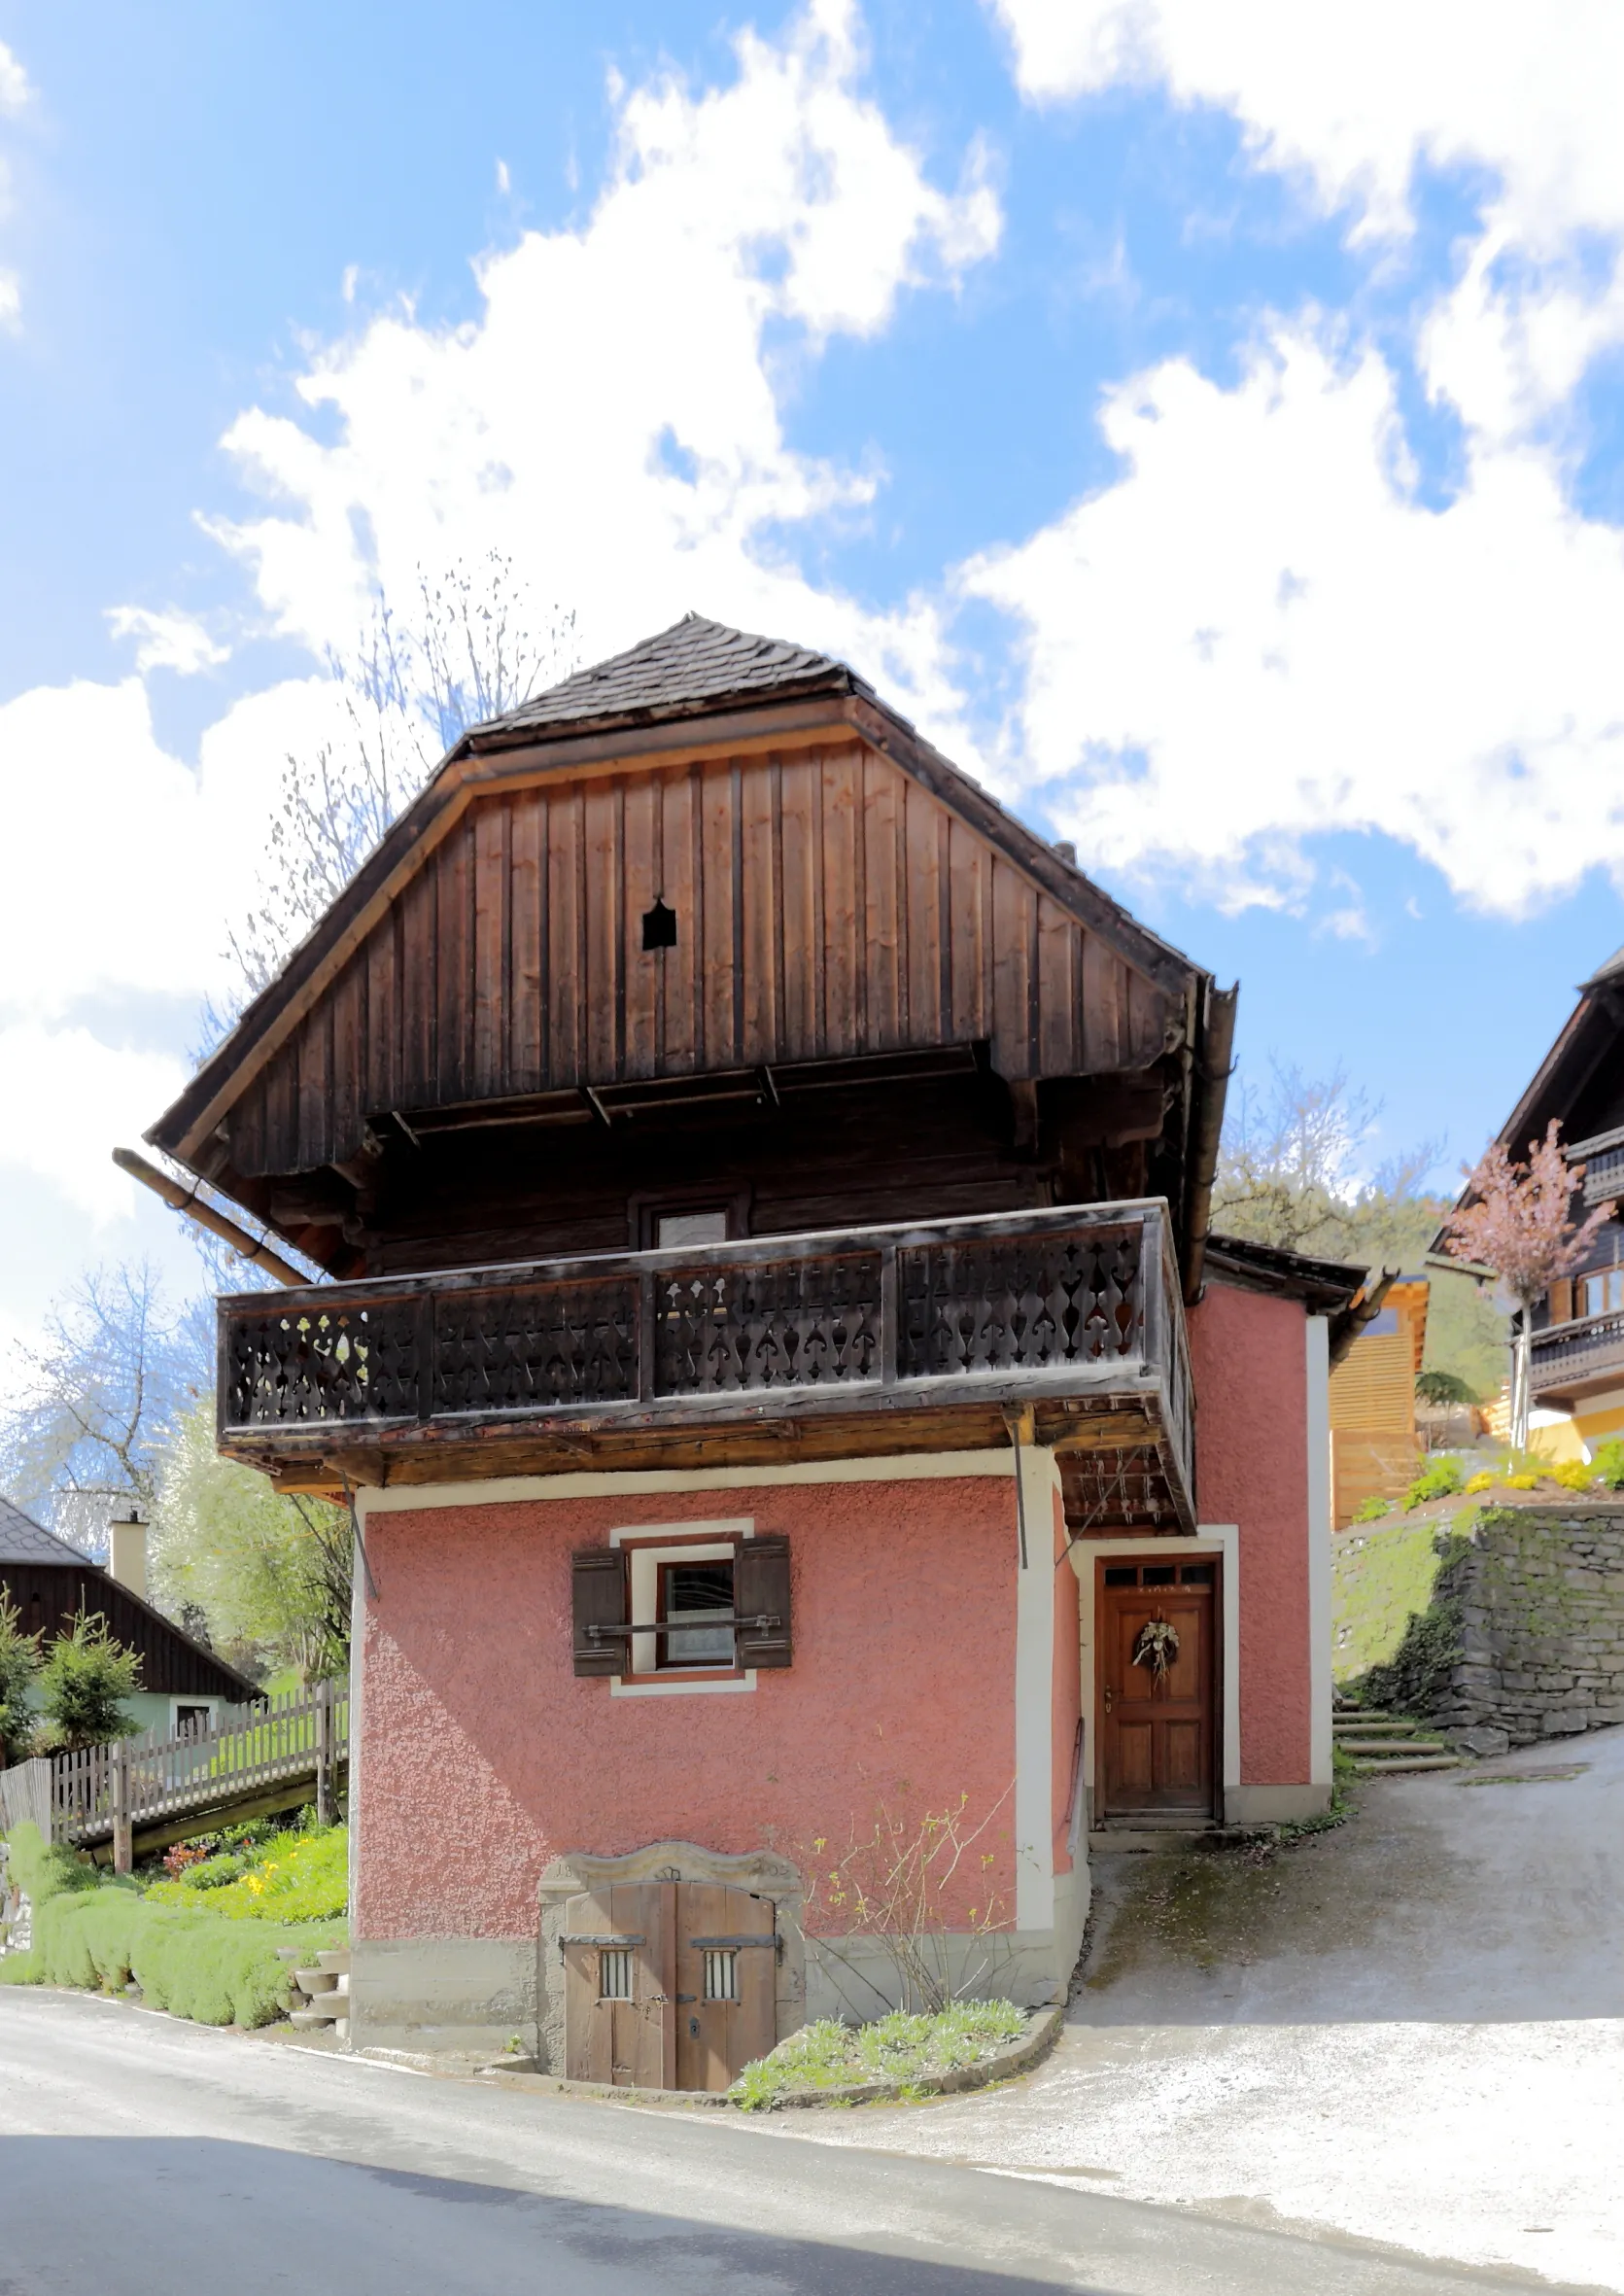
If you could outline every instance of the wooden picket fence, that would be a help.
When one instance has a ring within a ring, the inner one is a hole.
[[[0,1812],[45,1818],[51,1840],[90,1851],[110,1843],[116,1868],[129,1870],[135,1834],[161,1831],[170,1841],[231,1820],[268,1797],[309,1782],[322,1823],[331,1822],[338,1775],[349,1755],[349,1701],[347,1686],[323,1681],[311,1689],[224,1709],[213,1723],[67,1752],[0,1773]]]

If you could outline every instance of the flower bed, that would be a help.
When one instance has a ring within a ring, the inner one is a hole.
[[[933,2014],[896,2013],[855,2028],[831,2019],[812,2023],[780,2043],[770,2055],[744,2068],[728,2094],[746,2110],[764,2108],[788,2096],[882,2084],[906,2099],[913,2085],[936,2076],[968,2069],[1010,2050],[1028,2034],[1028,2014],[1007,2000],[958,2003]]]

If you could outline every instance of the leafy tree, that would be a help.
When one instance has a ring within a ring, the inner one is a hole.
[[[41,1705],[53,1745],[68,1750],[106,1743],[132,1734],[135,1723],[124,1703],[141,1688],[141,1658],[112,1637],[106,1618],[99,1614],[86,1615],[82,1606],[70,1633],[54,1640],[38,1677]]]
[[[1423,1370],[1416,1377],[1415,1389],[1418,1400],[1435,1407],[1476,1404],[1481,1399],[1464,1380],[1451,1372]]]
[[[1422,1185],[1436,1157],[1429,1145],[1381,1165],[1367,1178],[1359,1177],[1380,1111],[1337,1070],[1313,1080],[1295,1066],[1274,1064],[1266,1092],[1243,1085],[1233,1097],[1221,1153],[1212,1212],[1214,1230],[1297,1251],[1342,1260],[1370,1273],[1387,1267],[1419,1271],[1449,1211],[1449,1200]],[[1506,1321],[1473,1278],[1429,1267],[1430,1297],[1426,1347],[1427,1371],[1452,1374],[1477,1395],[1496,1390],[1503,1374]]]
[[[38,1636],[21,1633],[17,1609],[4,1589],[0,1587],[0,1768],[24,1759],[30,1751],[36,1727],[31,1694],[41,1666]]]
[[[1511,1398],[1510,1443],[1516,1451],[1526,1449],[1529,1429],[1532,1313],[1552,1284],[1578,1265],[1594,1235],[1613,1215],[1610,1202],[1597,1207],[1577,1226],[1569,1215],[1573,1193],[1585,1167],[1570,1165],[1559,1144],[1560,1123],[1553,1117],[1542,1141],[1530,1141],[1527,1164],[1515,1163],[1503,1143],[1493,1142],[1469,1175],[1466,1200],[1448,1216],[1445,1247],[1452,1256],[1491,1268],[1517,1305]]]
[[[21,1402],[0,1425],[0,1486],[24,1510],[41,1513],[55,1532],[86,1550],[99,1547],[115,1504],[134,1500],[149,1513],[155,1493],[159,1459],[171,1425],[197,1395],[213,1392],[213,1319],[206,1302],[171,1310],[152,1265],[141,1262],[85,1273],[50,1312],[43,1342],[32,1350],[18,1349]]]
[[[348,1512],[318,1499],[278,1494],[261,1474],[217,1455],[212,1408],[204,1402],[184,1414],[166,1457],[155,1511],[152,1557],[153,1582],[159,1600],[176,1615],[202,1615],[212,1644],[245,1661],[295,1666],[307,1682],[340,1671],[346,1661],[349,1642],[352,1542]]]

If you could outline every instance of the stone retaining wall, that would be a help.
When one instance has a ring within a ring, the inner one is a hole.
[[[1572,1503],[1484,1509],[1448,1543],[1434,1587],[1431,1617],[1435,1632],[1456,1626],[1448,1665],[1434,1668],[1427,1709],[1460,1746],[1486,1756],[1553,1737],[1624,1722],[1624,1504],[1579,1499]]]

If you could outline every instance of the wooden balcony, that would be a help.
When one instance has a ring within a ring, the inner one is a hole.
[[[1606,1386],[1624,1386],[1624,1311],[1575,1319],[1533,1332],[1531,1351],[1531,1389],[1534,1399],[1546,1406],[1560,1406]]]
[[[1158,1200],[469,1270],[223,1299],[220,1305],[220,1447],[294,1487],[439,1481],[601,1468],[745,1464],[1008,1444],[1013,1420],[1028,1440],[1061,1448],[1068,1515],[1078,1529],[1194,1527],[1193,1402],[1183,1310],[1165,1203]]]

